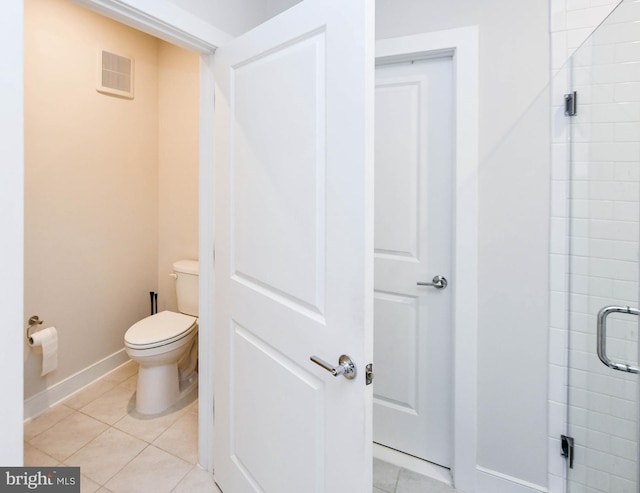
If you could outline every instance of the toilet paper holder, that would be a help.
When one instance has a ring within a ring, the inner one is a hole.
[[[26,335],[27,341],[31,342],[32,330],[36,327],[42,325],[44,321],[39,319],[39,316],[35,315],[29,318],[28,322],[28,326],[26,330]]]

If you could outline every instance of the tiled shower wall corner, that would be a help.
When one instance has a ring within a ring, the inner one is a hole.
[[[633,154],[637,164],[639,128],[627,125],[614,125],[611,113],[611,103],[634,113],[640,112],[638,77],[640,73],[640,64],[628,62],[640,59],[638,45],[615,44],[605,35],[599,35],[596,47],[584,49],[574,62],[576,68],[572,90],[579,90],[579,115],[586,115],[594,124],[582,125],[576,116],[574,130],[574,185],[570,188],[568,126],[563,107],[563,96],[569,89],[568,59],[617,5],[620,0],[550,0],[552,64],[552,183],[550,267],[549,430],[549,493],[565,492],[565,461],[560,455],[560,435],[567,432],[567,368],[569,313],[571,308],[572,324],[584,321],[590,326],[595,324],[580,309],[586,298],[579,293],[569,298],[569,281],[574,292],[591,286],[591,292],[603,289],[602,298],[593,297],[596,304],[607,304],[605,293],[613,293],[618,300],[628,300],[634,306],[637,302],[637,267],[628,262],[637,262],[638,216],[638,173],[627,161]],[[627,431],[629,423],[621,424],[619,414],[631,412],[628,400],[612,395],[617,387],[626,397],[624,378],[616,377],[610,382],[600,380],[604,391],[600,400],[608,412],[596,412],[588,417],[592,424],[614,421]],[[623,478],[601,477],[613,491],[621,491]],[[638,27],[622,23],[607,29],[620,34]],[[572,480],[585,474],[598,475],[604,472],[596,468],[592,470],[572,471]],[[588,248],[588,255],[573,255],[571,270],[575,275],[569,280],[570,245],[574,254],[580,253],[579,248]],[[584,84],[588,72],[596,84],[587,89]],[[570,357],[577,363],[584,354],[577,351]],[[577,216],[584,215],[585,207],[589,208],[591,221]],[[571,376],[571,382],[579,383],[580,370]],[[630,8],[640,10],[640,2],[634,1]],[[570,229],[569,216],[570,209],[575,217]],[[585,141],[589,138],[597,143],[588,147]],[[622,465],[629,460],[620,456]],[[620,448],[630,444],[621,442]],[[569,231],[575,236],[569,240]]]

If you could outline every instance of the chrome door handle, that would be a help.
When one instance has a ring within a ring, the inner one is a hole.
[[[316,356],[311,356],[310,360],[331,373],[336,377],[341,375],[350,380],[355,378],[357,373],[355,365],[349,356],[345,355],[341,355],[339,359],[339,364],[335,367],[320,358]]]
[[[419,286],[429,286],[434,287],[438,289],[443,289],[447,287],[448,283],[447,279],[443,276],[439,275],[437,275],[433,278],[431,283],[425,282],[417,282],[418,287]]]
[[[623,371],[631,373],[640,373],[640,367],[630,365],[623,363],[618,363],[611,360],[606,353],[606,318],[612,313],[625,313],[640,316],[640,311],[634,308],[617,306],[606,306],[599,311],[597,317],[597,353],[600,360],[607,366],[615,370]]]

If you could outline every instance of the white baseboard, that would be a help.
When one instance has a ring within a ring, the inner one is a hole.
[[[378,459],[383,461],[412,471],[432,478],[452,486],[452,481],[450,470],[432,463],[401,452],[379,444],[373,443],[373,456]]]
[[[477,493],[549,493],[546,487],[538,485],[510,476],[479,466],[477,466]]]
[[[130,360],[124,348],[43,391],[31,397],[24,400],[24,418],[25,422],[30,420],[45,412],[51,407],[83,389],[89,385]]]

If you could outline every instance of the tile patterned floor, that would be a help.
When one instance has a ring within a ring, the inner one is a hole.
[[[135,410],[135,395],[137,367],[132,361],[26,424],[24,432],[25,466],[79,466],[81,470],[81,493],[120,493],[220,493],[210,474],[197,466],[197,428],[198,424],[196,391],[186,397],[175,406],[158,416],[151,418],[138,414]],[[374,493],[455,493],[453,489],[442,483],[387,463],[374,459]]]
[[[454,493],[457,491],[446,484],[431,478],[421,475],[409,470],[390,464],[374,458],[373,469],[373,493]]]

